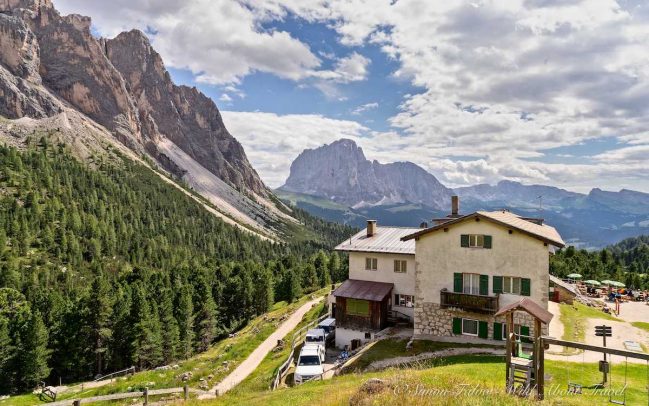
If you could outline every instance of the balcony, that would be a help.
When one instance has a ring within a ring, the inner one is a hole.
[[[493,314],[497,312],[499,308],[499,300],[498,296],[485,296],[462,293],[449,292],[446,288],[441,291],[441,308],[456,308],[472,312],[489,314]]]

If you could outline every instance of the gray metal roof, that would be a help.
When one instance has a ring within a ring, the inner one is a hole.
[[[335,249],[341,251],[368,252],[387,253],[415,255],[415,240],[403,241],[401,239],[420,230],[419,228],[390,227],[384,226],[377,226],[375,234],[371,237],[367,237],[367,230],[365,229],[338,245]]]
[[[576,287],[563,281],[563,280],[555,276],[551,275],[549,275],[550,281],[554,283],[556,285],[560,286],[576,295],[577,293]]]

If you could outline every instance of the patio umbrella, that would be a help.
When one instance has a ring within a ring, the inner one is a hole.
[[[623,283],[615,281],[608,281],[611,283],[608,283],[612,286],[619,288],[624,288],[626,285]]]
[[[572,273],[568,275],[567,274],[567,278],[574,279],[578,279],[582,278],[582,275],[577,273]]]
[[[601,283],[599,281],[593,280],[588,280],[584,281],[585,284],[595,286],[601,286]]]
[[[602,279],[601,284],[605,285],[609,285],[614,281],[609,280],[603,280]]]

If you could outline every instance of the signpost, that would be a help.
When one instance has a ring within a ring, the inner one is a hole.
[[[601,336],[603,339],[603,347],[606,347],[606,337],[612,337],[612,326],[600,325],[602,326],[595,326],[595,336]],[[609,371],[609,365],[607,361],[607,356],[605,352],[603,361],[600,361],[599,366],[599,371],[603,373],[603,378],[602,385],[605,386],[607,382],[607,374]]]

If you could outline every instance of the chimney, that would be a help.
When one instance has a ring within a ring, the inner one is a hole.
[[[375,220],[368,220],[367,223],[367,237],[371,237],[376,233],[377,221]]]
[[[451,216],[454,217],[458,217],[459,215],[459,196],[455,195],[453,195],[451,199],[452,203]]]

